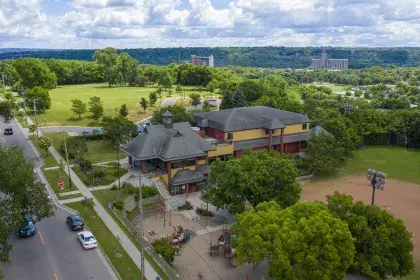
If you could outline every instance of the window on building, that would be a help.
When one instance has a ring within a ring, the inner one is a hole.
[[[268,135],[269,133],[269,129],[265,129],[265,134]]]
[[[306,130],[307,129],[307,125],[309,124],[305,123],[303,124],[302,125],[302,130]]]
[[[232,140],[233,138],[233,133],[232,132],[228,132],[227,137],[228,140]]]

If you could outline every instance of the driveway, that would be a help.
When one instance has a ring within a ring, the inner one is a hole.
[[[161,103],[160,107],[166,107],[174,105],[176,101],[179,97],[167,97],[169,98],[165,98]]]

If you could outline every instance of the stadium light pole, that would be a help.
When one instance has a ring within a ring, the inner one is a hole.
[[[374,205],[375,193],[376,189],[378,189],[383,190],[386,182],[386,174],[382,172],[377,171],[372,169],[368,169],[367,179],[371,182],[367,185],[371,187],[372,187],[372,198],[371,205]]]

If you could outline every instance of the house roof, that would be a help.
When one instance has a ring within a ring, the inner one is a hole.
[[[206,179],[204,175],[200,172],[198,171],[194,171],[187,169],[181,169],[183,170],[178,170],[174,176],[172,177],[171,182],[170,180],[171,185],[180,185],[202,181]]]
[[[173,114],[168,111],[167,111],[161,115],[163,116],[161,117],[173,117]]]
[[[206,142],[202,137],[192,130],[188,122],[184,122],[180,123],[174,123],[172,128],[167,128],[163,125],[157,125],[147,126],[144,132],[140,134],[130,141],[123,150],[128,154],[139,160],[158,158],[164,161],[180,159],[205,155],[207,151],[216,149],[212,145]]]
[[[211,169],[209,165],[207,164],[201,164],[203,165],[198,165],[197,170],[198,171],[205,175],[210,173],[211,171]]]
[[[304,115],[292,112],[285,111],[265,106],[254,106],[248,107],[235,108],[211,112],[198,113],[193,116],[198,125],[202,127],[208,127],[227,132],[234,131],[263,128],[272,129],[282,128],[286,125],[304,123],[308,123],[309,119]]]

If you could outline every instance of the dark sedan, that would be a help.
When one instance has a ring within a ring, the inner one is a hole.
[[[80,216],[76,215],[71,215],[67,217],[66,221],[68,225],[71,230],[80,230],[84,229],[84,223]]]
[[[29,215],[25,215],[24,220],[24,224],[23,226],[19,228],[19,236],[21,237],[30,236],[34,236],[36,233],[36,229]]]

